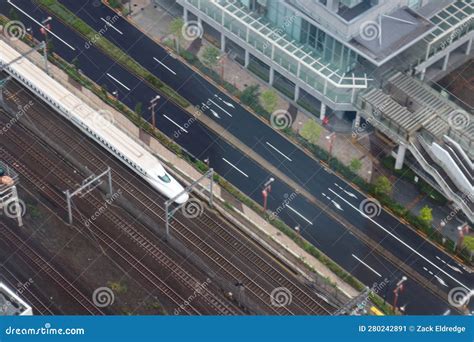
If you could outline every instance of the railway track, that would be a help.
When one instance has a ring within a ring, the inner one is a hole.
[[[16,249],[16,254],[18,255],[28,264],[35,267],[41,275],[47,275],[50,280],[58,286],[81,306],[89,315],[104,315],[104,312],[93,303],[90,298],[81,291],[70,281],[65,277],[50,263],[29,245],[23,241],[20,237],[7,227],[5,223],[0,222],[0,235],[3,241],[7,241],[12,246]]]
[[[285,306],[278,308],[271,306],[273,313],[284,314],[300,313],[321,314],[329,314],[336,309],[313,293],[309,294],[311,290],[304,288],[290,277],[255,252],[256,245],[241,233],[234,229],[231,232],[204,211],[202,215],[185,224],[178,219],[174,219],[172,223],[173,232],[177,233],[190,246],[202,253],[229,276],[237,281],[245,281],[246,289],[265,306],[269,306],[271,290],[277,286],[286,288],[291,293],[293,301],[293,308],[300,309],[294,312]],[[104,159],[123,168],[120,162],[112,158],[99,148],[94,145],[96,151],[106,158],[100,158],[82,145],[80,141],[88,138],[84,137],[78,141],[76,137],[67,132],[51,119],[46,124],[44,116],[35,111],[31,114],[38,118],[37,123],[41,123],[53,136],[75,148],[74,152],[80,155],[86,164],[97,171],[105,169]],[[136,186],[136,182],[125,178],[113,168],[113,178],[127,194],[143,205],[152,214],[164,222],[164,208],[157,203],[156,199],[147,195]],[[265,283],[266,289],[250,278],[235,266],[231,260],[211,246],[211,242],[227,251],[227,255],[238,255],[240,261],[253,266],[258,272],[260,278],[260,283]],[[205,236],[205,240],[198,235],[196,231]],[[270,278],[273,282],[267,282]]]
[[[182,306],[186,299],[180,296],[172,287],[167,284],[148,267],[132,254],[121,244],[107,233],[98,225],[91,221],[91,230],[102,245],[105,246],[117,256],[117,259],[121,260],[138,273],[144,280],[155,288],[159,289],[162,294],[178,307]],[[4,148],[0,148],[0,152],[3,160],[15,168],[16,171],[39,189],[46,194],[48,198],[58,207],[65,208],[66,204],[64,198],[56,190],[27,168],[22,164],[18,163],[15,157],[9,153]],[[198,315],[201,313],[191,304],[185,306],[182,312],[186,314],[194,315]],[[82,221],[83,218],[74,210],[73,215],[75,220]],[[41,156],[36,155],[35,161]],[[25,150],[29,149],[26,146]]]
[[[21,295],[21,297],[25,299],[28,303],[28,304],[32,306],[34,315],[53,315],[56,313],[46,304],[45,304],[43,300],[39,298],[39,296],[29,287],[25,287]],[[5,280],[6,280],[13,289],[16,284],[22,284],[21,280],[5,266],[0,266],[0,272]],[[9,280],[13,280],[12,284],[8,279]]]

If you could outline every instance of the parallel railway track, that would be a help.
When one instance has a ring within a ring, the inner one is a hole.
[[[180,237],[187,245],[205,256],[232,279],[245,283],[246,290],[251,293],[252,297],[271,310],[274,314],[299,314],[303,313],[316,314],[329,314],[336,309],[320,298],[303,285],[292,279],[290,275],[273,265],[255,251],[256,245],[240,232],[233,228],[231,232],[204,211],[203,214],[193,220],[186,220],[186,224],[174,217],[172,224],[173,233]],[[164,222],[164,208],[158,204],[156,200],[137,187],[137,180],[125,179],[120,172],[115,171],[116,167],[124,168],[120,163],[94,144],[88,143],[95,147],[94,152],[81,144],[87,137],[77,138],[77,134],[65,131],[57,122],[50,120],[33,108],[28,115],[35,118],[35,124],[39,125],[48,132],[48,137],[53,136],[74,149],[74,153],[80,156],[82,162],[93,171],[103,170],[106,164],[104,160],[112,166],[114,180],[126,193],[144,206],[152,216]],[[269,305],[270,301],[271,289],[278,287],[286,287],[291,292],[293,299],[291,307],[277,307]],[[237,258],[241,262],[254,267],[260,279],[258,283],[243,272],[230,260]],[[223,253],[216,250],[215,245],[221,246]],[[153,249],[149,245],[146,250]]]

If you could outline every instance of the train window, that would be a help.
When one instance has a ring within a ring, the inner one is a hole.
[[[159,179],[166,183],[170,183],[171,181],[170,177],[169,177],[165,172],[163,176],[159,176],[158,174],[158,177]]]

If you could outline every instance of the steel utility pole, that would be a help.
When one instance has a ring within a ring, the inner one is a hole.
[[[213,205],[213,186],[214,178],[213,180],[214,172],[213,168],[211,168],[198,179],[194,181],[182,191],[178,194],[172,198],[167,200],[165,203],[165,207],[166,215],[165,214],[166,222],[166,235],[165,240],[168,241],[170,236],[170,218],[172,218],[175,212],[182,208],[186,203],[182,204],[177,207],[170,210],[170,206],[174,203],[176,199],[184,194],[189,194],[203,179],[208,178],[209,180],[209,205],[212,209]]]
[[[79,188],[78,188],[71,193],[69,189],[64,192],[66,196],[68,215],[68,219],[70,225],[73,221],[72,210],[72,198],[77,195],[82,197],[93,190],[98,187],[101,183],[100,178],[107,176],[108,182],[108,194],[111,198],[113,194],[112,179],[111,168],[107,166],[107,170],[97,176],[96,175],[92,175],[84,180]]]

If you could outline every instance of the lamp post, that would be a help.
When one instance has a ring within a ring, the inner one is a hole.
[[[326,136],[326,140],[328,140],[328,163],[329,165],[332,156],[332,152],[334,141],[336,137],[336,136],[335,132],[332,132],[332,133]]]
[[[48,60],[47,55],[48,57],[48,30],[50,30],[50,26],[51,27],[49,23],[52,19],[52,17],[50,16],[45,19],[41,21],[42,27],[40,28],[40,32],[45,36],[44,53],[44,57],[46,62],[45,67],[46,65],[46,72],[49,76],[49,70],[47,60]]]
[[[224,60],[225,54],[219,56],[218,55],[217,60],[220,65],[221,76],[220,74],[220,76],[223,81],[224,79]]]
[[[161,97],[159,96],[161,95],[157,95],[152,99],[150,101],[150,107],[147,109],[151,110],[152,116],[152,122],[153,130],[157,129],[156,128],[156,124],[155,109],[157,102]]]
[[[404,276],[397,282],[395,289],[393,291],[394,295],[393,306],[395,311],[397,309],[397,305],[399,293],[401,291],[403,291],[404,287],[404,282],[406,282],[407,278],[408,277]]]
[[[272,176],[268,181],[264,183],[264,187],[262,191],[263,198],[263,202],[264,212],[268,211],[267,210],[267,201],[268,195],[271,191],[271,183],[273,183],[275,179]]]

